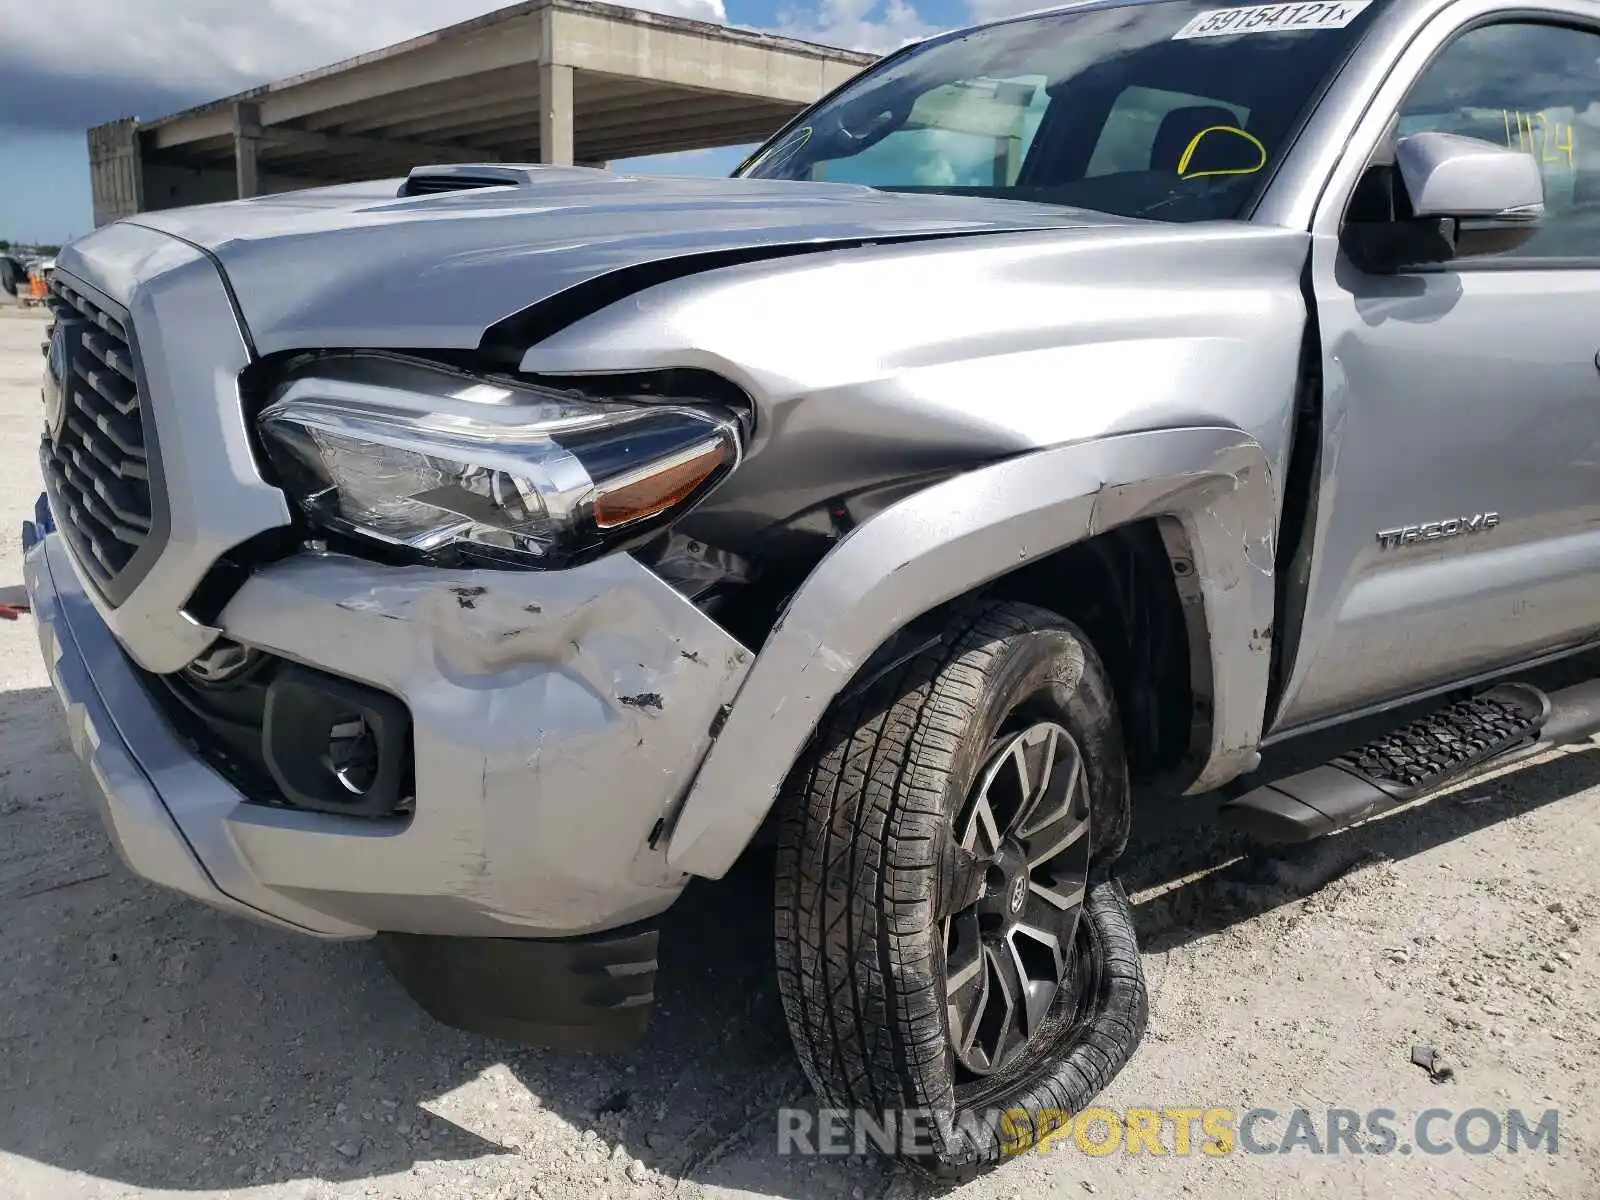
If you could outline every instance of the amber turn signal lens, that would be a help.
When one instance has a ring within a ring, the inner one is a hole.
[[[594,521],[599,530],[614,529],[664,513],[687,499],[708,480],[732,463],[736,450],[730,437],[720,437],[691,448],[683,454],[651,466],[645,474],[623,477],[605,484],[594,500]]]

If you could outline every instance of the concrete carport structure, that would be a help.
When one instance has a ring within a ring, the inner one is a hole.
[[[530,0],[413,40],[156,120],[124,119],[88,131],[96,226],[135,212],[405,173],[415,165],[485,160],[600,165],[617,159],[760,141],[800,109],[874,61],[872,55],[584,0]]]

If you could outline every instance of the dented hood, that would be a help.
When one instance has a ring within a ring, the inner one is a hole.
[[[127,220],[183,239],[210,252],[226,273],[259,354],[295,348],[471,348],[496,323],[603,275],[689,255],[683,269],[698,269],[797,246],[820,249],[870,240],[921,238],[1119,223],[1116,219],[1050,205],[978,198],[886,193],[854,185],[630,176],[588,169],[484,168],[498,185],[399,197],[400,180],[310,190],[238,202],[139,214]],[[432,186],[449,188],[458,171],[433,178]]]

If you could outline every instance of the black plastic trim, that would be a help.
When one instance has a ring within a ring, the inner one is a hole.
[[[410,712],[400,700],[378,690],[321,672],[290,664],[277,671],[265,694],[260,747],[266,768],[289,804],[304,810],[373,818],[396,816],[407,801],[411,732]],[[372,783],[360,794],[346,790],[323,760],[331,722],[347,714],[358,715],[366,724],[376,748],[376,771]]]
[[[593,935],[564,939],[457,938],[381,932],[375,940],[382,959],[411,997],[436,1020],[456,1028],[521,1045],[572,1051],[607,1052],[629,1048],[644,1037],[653,1007],[658,966],[659,929],[649,922]]]
[[[1528,683],[1508,683],[1435,709],[1329,761],[1256,787],[1221,806],[1220,814],[1226,824],[1274,842],[1298,842],[1320,837],[1383,811],[1422,797],[1468,775],[1482,766],[1535,745],[1565,693],[1552,698]],[[1586,729],[1600,709],[1588,691],[1574,699],[1573,729]]]

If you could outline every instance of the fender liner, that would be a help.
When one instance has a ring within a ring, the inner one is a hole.
[[[1277,494],[1269,460],[1259,443],[1238,429],[1207,425],[1125,434],[1033,452],[969,472],[915,493],[855,529],[827,555],[797,592],[748,674],[672,825],[667,858],[673,868],[707,878],[722,878],[754,836],[825,710],[877,648],[911,620],[1039,558],[1119,525],[1163,516],[1178,524],[1193,560],[1187,573],[1202,611],[1210,696],[1210,743],[1188,793],[1203,791],[1254,766],[1262,726],[1271,655]]]

